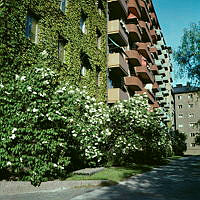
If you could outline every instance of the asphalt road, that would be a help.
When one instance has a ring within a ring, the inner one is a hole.
[[[154,169],[153,171],[137,176],[131,178],[126,181],[121,182],[118,185],[110,187],[106,187],[72,198],[72,200],[200,200],[200,156],[192,156],[190,157],[186,157],[176,160],[172,161],[169,165]]]
[[[18,194],[16,192],[12,194],[1,193],[0,189],[0,200],[67,200],[200,200],[200,156],[191,156],[172,161],[169,165],[160,167],[153,170],[144,174],[132,177],[125,181],[121,182],[117,185],[108,187],[74,187],[73,188],[59,187],[56,189],[48,189],[47,187],[45,191],[26,192],[22,192]]]

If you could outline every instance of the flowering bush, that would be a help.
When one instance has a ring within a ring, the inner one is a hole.
[[[100,147],[105,143],[105,139],[109,130],[105,124],[109,121],[108,108],[103,102],[96,102],[96,98],[90,98],[84,88],[81,90],[63,83],[56,82],[58,75],[48,68],[41,65],[29,70],[24,75],[16,75],[15,79],[6,84],[1,81],[0,90],[1,105],[0,112],[0,132],[1,130],[0,138],[2,142],[0,145],[0,169],[8,169],[13,173],[20,175],[27,180],[31,180],[34,185],[39,185],[41,181],[47,180],[48,177],[53,177],[62,176],[72,170],[86,166],[95,166],[102,163],[103,153]]]
[[[65,83],[59,82],[56,73],[47,67],[39,64],[7,82],[0,81],[0,137],[1,141],[0,148],[0,169],[3,171],[7,170],[11,173],[23,180],[29,180],[35,185],[39,185],[41,182],[49,179],[49,177],[56,178],[60,176],[64,176],[70,171],[83,167],[104,165],[108,163],[115,164],[123,164],[126,162],[134,162],[143,160],[148,161],[157,161],[170,154],[171,150],[170,138],[168,136],[166,127],[161,121],[159,117],[159,111],[150,112],[148,102],[145,96],[136,96],[128,101],[119,102],[110,107],[106,104],[102,102],[97,102],[95,98],[89,96],[84,87],[80,89],[76,88]]]
[[[113,133],[110,137],[108,142],[109,146],[108,157],[113,159],[111,162],[118,164],[126,162],[137,161],[143,161],[145,162],[158,160],[170,153],[170,147],[169,140],[167,137],[167,128],[162,122],[159,117],[159,111],[151,112],[149,108],[148,100],[146,96],[136,95],[128,101],[124,101],[116,103],[110,110],[111,123],[110,125]],[[168,149],[166,152],[166,145]]]
[[[33,69],[28,71],[22,75],[16,75],[15,79],[11,80],[7,84],[1,83],[0,94],[1,101],[0,114],[0,137],[1,141],[0,148],[1,153],[0,156],[0,168],[3,169],[8,168],[13,172],[20,174],[27,179],[32,181],[32,183],[36,185],[49,176],[55,177],[70,164],[70,156],[69,151],[70,141],[69,136],[64,128],[67,124],[64,117],[62,118],[57,116],[57,111],[51,109],[53,104],[52,97],[54,93],[54,89],[58,84],[54,81],[57,75],[48,68],[43,68],[43,66],[37,66]]]

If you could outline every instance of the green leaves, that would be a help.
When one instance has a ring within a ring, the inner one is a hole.
[[[200,22],[197,23],[195,23],[191,24],[189,28],[184,29],[184,31],[183,36],[181,40],[181,44],[178,48],[174,53],[174,58],[175,60],[178,64],[180,73],[178,72],[176,73],[181,75],[182,77],[182,72],[184,71],[192,81],[194,84],[194,80],[198,82],[199,82],[200,75],[199,71],[200,59]]]

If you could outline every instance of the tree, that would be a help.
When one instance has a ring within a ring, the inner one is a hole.
[[[174,53],[174,58],[176,62],[177,62],[179,66],[179,70],[178,74],[180,75],[184,72],[187,74],[192,83],[194,83],[194,81],[198,84],[200,84],[200,22],[197,23],[194,23],[189,26],[189,28],[186,28],[185,27],[183,36],[181,40],[181,44],[178,48]]]

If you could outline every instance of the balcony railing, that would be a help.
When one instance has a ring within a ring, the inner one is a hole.
[[[161,84],[163,81],[163,76],[161,75],[155,75],[155,81]]]
[[[142,61],[141,56],[138,52],[139,51],[133,50],[130,50],[126,51],[126,53],[128,57],[127,59],[128,59],[130,64],[136,66],[140,66]]]
[[[142,38],[143,41],[146,42],[151,42],[152,44],[152,37],[151,37],[149,28],[148,23],[145,22],[140,20],[139,23],[139,24],[143,31]]]
[[[108,57],[108,68],[115,72],[117,74],[123,74],[128,75],[128,65],[125,60],[123,56],[119,53],[112,53],[114,54],[109,54]]]
[[[157,82],[155,82],[152,87],[152,91],[154,92],[158,92],[159,90],[159,86]]]
[[[138,0],[139,4],[141,8],[141,13],[142,19],[144,19],[146,21],[150,22],[151,21],[148,10],[146,3],[147,2],[141,1],[143,0]]]
[[[125,0],[108,0],[108,7],[110,11],[110,15],[111,19],[112,17],[116,19],[117,16],[122,16],[126,17],[128,14],[128,8],[127,4]]]
[[[148,70],[147,67],[143,66],[137,66],[139,67],[135,67],[135,69],[136,73],[142,82],[146,84],[147,83],[154,83],[155,81],[152,73],[150,73],[152,72]]]
[[[138,48],[137,49],[139,53],[145,57],[148,61],[148,62],[153,63],[154,63],[154,61],[150,53],[150,50],[147,44],[145,43],[138,42],[137,44]]]
[[[160,99],[160,100],[164,98],[163,95],[163,93],[161,92],[157,92],[155,95],[156,99]]]
[[[144,87],[143,83],[141,81],[138,77],[134,76],[129,76],[131,77],[126,77],[124,78],[125,84],[125,85],[131,89],[133,91],[141,91]]]
[[[158,69],[157,65],[152,65],[151,68],[152,73],[155,75],[159,74],[158,73]]]
[[[128,100],[129,98],[128,94],[121,89],[119,88],[109,88],[108,91],[108,103],[115,103],[117,101],[124,100]]]
[[[138,42],[141,41],[142,38],[140,29],[138,25],[134,24],[127,24],[127,27],[129,32],[129,36],[130,40],[134,42]]]
[[[129,11],[133,14],[138,18],[142,17],[141,16],[141,13],[137,3],[135,0],[129,0],[128,5]]]
[[[119,21],[121,20],[112,20],[108,22],[108,34],[111,39],[119,45],[122,46],[127,46],[128,44],[128,34],[127,30],[128,31],[125,26],[125,24],[123,24]]]
[[[151,30],[150,29],[150,34],[152,38],[153,43],[155,44],[157,40],[157,36],[155,30],[155,29]]]

